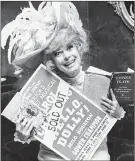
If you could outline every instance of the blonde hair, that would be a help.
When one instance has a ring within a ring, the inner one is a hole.
[[[64,29],[60,29],[56,36],[47,48],[46,47],[45,54],[49,54],[49,55],[54,53],[55,52],[59,51],[61,48],[71,44],[74,44],[77,48],[78,51],[81,56],[86,52],[87,52],[89,48],[87,40],[87,37],[85,32],[85,30],[83,34],[81,34],[72,30],[71,28],[62,28]]]
[[[48,57],[48,60],[46,64],[46,65],[49,70],[54,70],[55,72],[56,67],[54,63],[52,58],[52,54],[58,51],[64,47],[66,47],[68,45],[74,44],[76,47],[81,57],[84,53],[88,52],[89,48],[88,42],[87,38],[86,33],[83,28],[83,34],[81,34],[71,29],[73,28],[64,28],[60,29],[56,36],[51,43],[46,49],[44,52],[46,56],[47,53]]]

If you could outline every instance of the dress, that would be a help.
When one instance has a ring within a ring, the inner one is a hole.
[[[85,85],[86,86],[88,85],[86,84],[87,74],[85,72],[81,71],[75,78],[68,78],[64,77],[63,79],[71,85],[73,86],[84,93],[85,94],[87,95],[88,93],[88,91],[86,90],[85,91],[83,90]],[[54,152],[45,146],[46,145],[40,144],[40,148],[38,156],[38,160],[40,161],[55,160],[65,160],[63,159]],[[91,160],[105,160],[109,161],[110,160],[110,156],[108,152],[107,143],[107,139],[106,137],[99,147],[93,156]],[[86,89],[87,89],[86,87],[85,90]]]

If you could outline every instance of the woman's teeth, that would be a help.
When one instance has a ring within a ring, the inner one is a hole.
[[[75,59],[65,64],[65,66],[69,66],[75,62]]]

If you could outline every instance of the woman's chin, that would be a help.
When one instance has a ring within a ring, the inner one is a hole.
[[[64,73],[67,74],[68,77],[75,77],[79,74],[80,70],[81,69],[76,68],[78,69],[74,68],[70,68],[72,69],[66,70],[68,71]]]

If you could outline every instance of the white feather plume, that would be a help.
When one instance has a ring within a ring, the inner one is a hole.
[[[22,12],[18,15],[17,15],[16,19],[9,23],[2,29],[1,36],[1,45],[3,49],[5,48],[8,38],[10,37],[8,53],[8,60],[10,64],[13,63],[17,65],[25,63],[26,60],[31,57],[39,53],[45,49],[51,42],[54,38],[58,30],[62,27],[70,27],[76,32],[85,36],[85,34],[83,30],[82,29],[82,23],[79,17],[78,11],[77,10],[74,4],[70,2],[43,2],[39,5],[38,10],[35,9],[31,2],[29,2],[29,7],[22,9]],[[15,59],[11,61],[12,55],[13,52]],[[19,48],[14,49],[17,44]],[[19,50],[20,47],[23,50]]]

